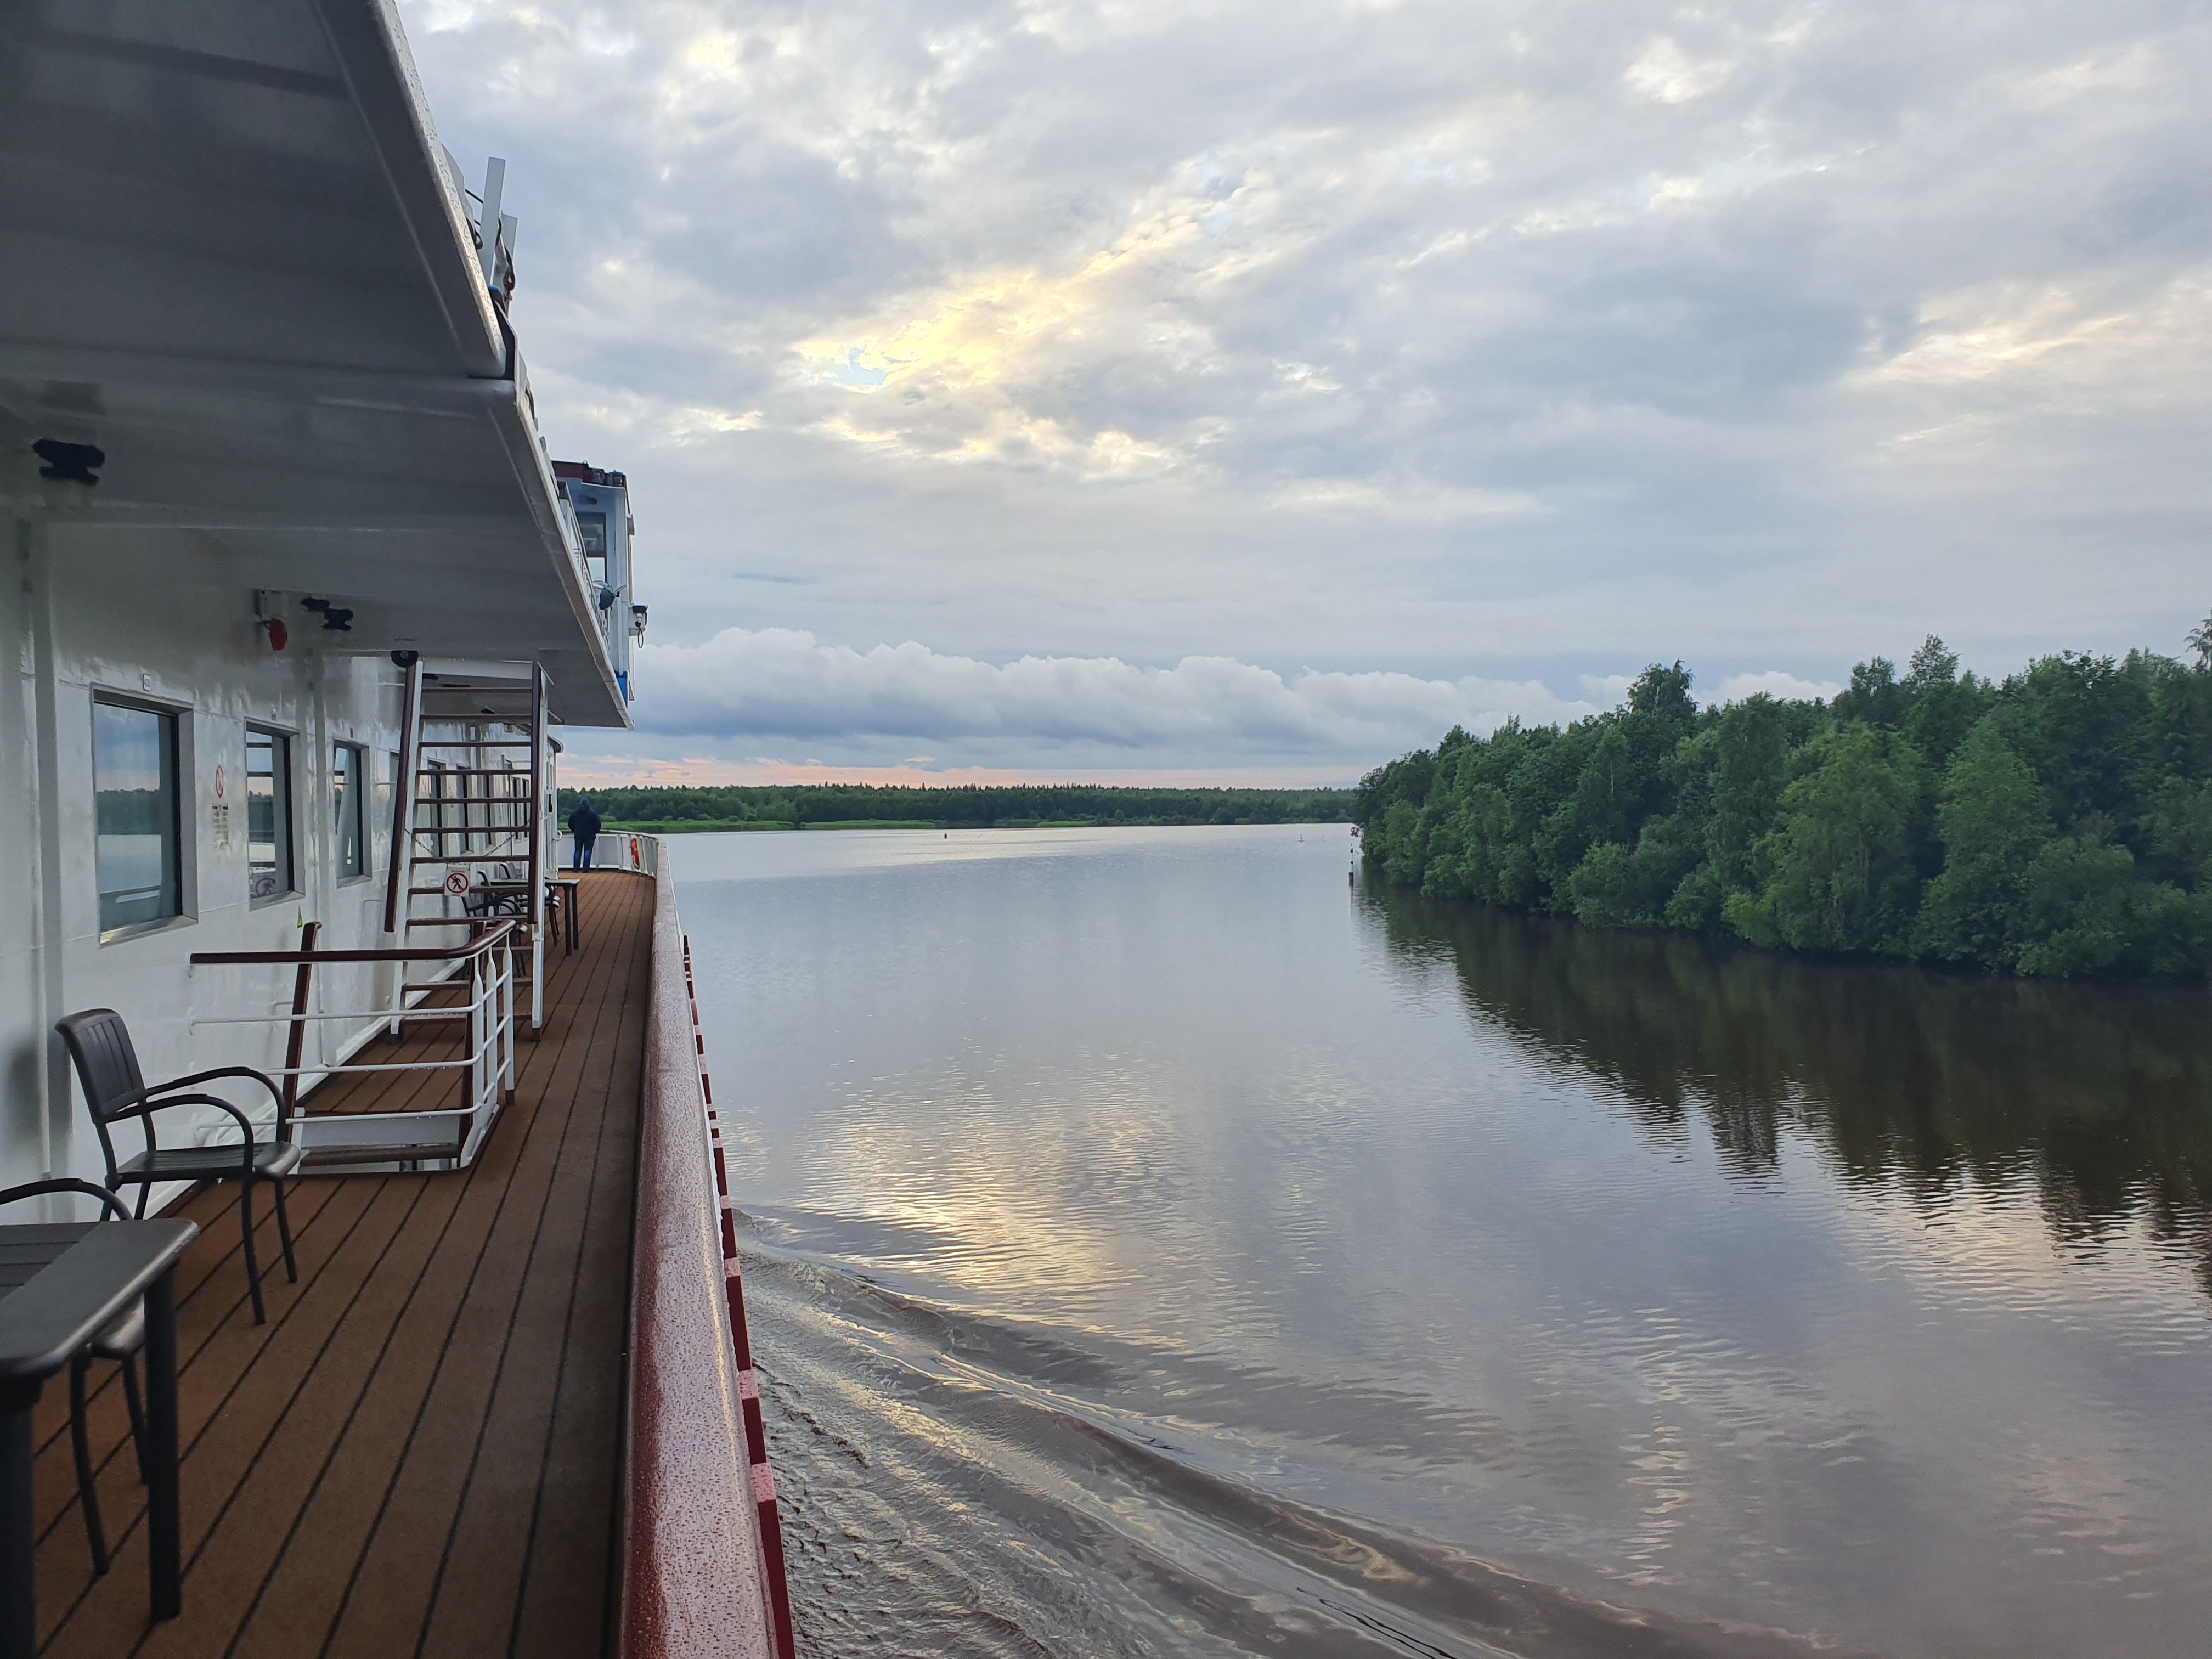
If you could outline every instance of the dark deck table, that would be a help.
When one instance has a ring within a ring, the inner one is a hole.
[[[550,925],[564,937],[564,951],[572,954],[578,944],[578,898],[581,885],[579,878],[548,876],[544,881]],[[483,907],[478,919],[526,917],[529,888],[526,882],[488,881],[474,884],[468,896]]]
[[[152,1612],[156,1620],[173,1617],[181,1610],[173,1264],[200,1230],[192,1221],[156,1220],[0,1226],[0,1659],[33,1659],[38,1646],[33,1598],[36,1532],[33,1501],[33,1410],[45,1382],[143,1296],[145,1304],[148,1518]]]
[[[580,879],[574,877],[548,877],[546,882],[550,896],[554,896],[558,905],[564,933],[564,951],[573,953],[578,945],[578,916],[581,884]]]

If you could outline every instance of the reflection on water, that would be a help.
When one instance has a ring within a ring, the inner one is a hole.
[[[1346,890],[1344,833],[1285,829],[687,837],[674,854],[745,1236],[747,1285],[806,1650],[818,1655],[1917,1655],[2197,1654],[2212,1610],[2212,1333],[2203,1189],[2208,1068],[2202,992],[2014,986],[1861,964],[1837,966],[1451,909]]]
[[[2088,1247],[2141,1222],[2154,1238],[2186,1244],[2212,1290],[2212,1000],[2203,987],[2153,988],[2012,981],[1894,966],[1794,958],[1675,935],[1607,931],[1389,893],[1364,900],[1393,951],[1411,962],[1451,963],[1476,1019],[1611,1087],[1659,1146],[1675,1144],[1693,1116],[1703,1122],[1724,1170],[1741,1179],[1765,1180],[1778,1169],[1785,1127],[1819,1146],[1846,1179],[1937,1199],[1963,1182],[1999,1188],[2032,1181],[2055,1239]]]

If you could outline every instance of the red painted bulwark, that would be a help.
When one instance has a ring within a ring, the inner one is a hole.
[[[653,987],[640,1139],[626,1449],[620,1659],[770,1657],[775,1652],[738,1366],[726,1310],[724,1261],[698,1062],[684,974],[684,946],[668,872],[659,874],[653,946]]]

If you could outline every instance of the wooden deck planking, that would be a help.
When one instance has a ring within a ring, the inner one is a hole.
[[[488,1586],[492,1595],[441,1598],[428,1620],[422,1650],[427,1654],[470,1655],[499,1651],[507,1644],[520,1620],[505,1610],[520,1607],[532,1537],[548,1509],[540,1503],[563,1366],[530,1364],[534,1356],[566,1356],[581,1255],[582,1235],[592,1199],[606,1195],[594,1179],[602,1147],[595,1114],[572,1111],[546,1201],[535,1218],[527,1282],[514,1298],[491,1387],[491,1402],[475,1438],[467,1482],[447,1539],[442,1573],[452,1582]],[[642,1024],[604,1019],[593,1036],[586,1069],[611,1066],[642,1078]],[[563,1493],[549,1508],[556,1514],[569,1506]]]
[[[628,1261],[637,1169],[635,1133],[625,1131],[612,1115],[601,1115],[592,1179],[562,1346],[562,1364],[553,1413],[547,1427],[533,1510],[524,1593],[518,1607],[510,1652],[526,1655],[558,1650],[561,1631],[612,1620],[611,1578],[603,1574],[592,1540],[574,1529],[546,1527],[543,1516],[566,1511],[614,1514],[619,1511],[619,1461],[596,1455],[590,1425],[620,1420],[625,1381],[621,1365],[575,1363],[590,1355],[591,1334],[612,1330],[627,1338],[629,1282],[586,1270],[587,1264],[611,1252]],[[626,1027],[624,1050],[617,1062],[642,1073],[642,1026]]]
[[[422,1399],[407,1446],[387,1488],[385,1511],[349,1591],[347,1613],[325,1654],[388,1654],[392,1632],[421,1631],[431,1613],[468,1494],[476,1449],[489,1420],[493,1391],[545,1211],[560,1183],[555,1179],[579,1082],[558,1078],[546,1088],[533,1133],[522,1145],[516,1175],[534,1202],[499,1206],[484,1217],[485,1241],[462,1280],[458,1261],[448,1261],[455,1310],[445,1326],[435,1382]],[[582,1073],[611,1070],[614,1057],[606,1027],[620,1025],[618,1013],[601,1001],[595,1019],[578,1019],[569,1030],[563,1056],[583,1055]],[[533,1357],[557,1364],[557,1351]]]
[[[599,1654],[608,1620],[636,1124],[649,972],[653,883],[611,872],[586,878],[580,949],[549,954],[548,1019],[539,1039],[519,1043],[517,1093],[469,1170],[439,1174],[303,1177],[289,1195],[301,1279],[285,1282],[272,1216],[256,1227],[271,1321],[251,1325],[232,1187],[195,1194],[181,1209],[204,1229],[179,1268],[180,1427],[185,1569],[184,1616],[158,1627],[147,1625],[143,1499],[112,1367],[94,1404],[94,1447],[115,1567],[94,1582],[76,1505],[62,1389],[41,1405],[40,1613],[47,1655]],[[361,1109],[391,1109],[410,1074],[342,1081]]]

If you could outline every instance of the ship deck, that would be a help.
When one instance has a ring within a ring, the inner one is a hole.
[[[50,1385],[37,1420],[38,1594],[42,1651],[52,1657],[146,1656],[584,1656],[604,1652],[611,1620],[635,1160],[649,992],[654,883],[611,872],[583,877],[580,949],[549,951],[545,1028],[519,1042],[516,1093],[470,1168],[452,1173],[303,1176],[289,1190],[300,1279],[288,1283],[264,1194],[257,1235],[270,1320],[256,1328],[248,1308],[234,1186],[198,1192],[176,1210],[204,1229],[178,1268],[184,1612],[176,1620],[149,1625],[144,1510],[115,1367],[96,1365],[91,1419],[100,1502],[115,1561],[105,1578],[93,1578],[70,1453],[65,1386]],[[419,1073],[343,1080],[313,1109],[397,1109]]]

